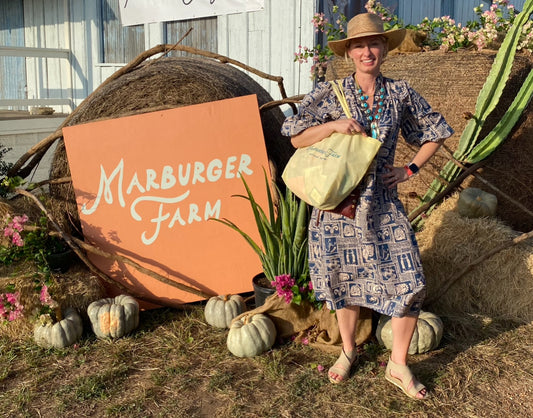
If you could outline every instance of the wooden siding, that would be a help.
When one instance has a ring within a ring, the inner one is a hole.
[[[116,6],[117,0],[0,0],[0,46],[15,45],[27,47],[69,49],[72,53],[70,63],[66,59],[46,58],[0,57],[0,98],[25,98],[25,85],[29,98],[73,99],[76,106],[108,77],[141,51],[161,43],[175,43],[191,26],[194,30],[182,43],[231,57],[269,74],[283,76],[288,95],[307,93],[314,85],[309,76],[311,63],[301,64],[294,63],[294,53],[299,45],[312,46],[316,40],[311,20],[315,10],[330,6],[335,0],[265,0],[265,9],[260,11],[179,22],[149,24],[127,29],[120,27]],[[457,21],[464,23],[474,18],[473,9],[481,0],[381,0],[384,5],[393,7],[406,24],[417,24],[426,16],[430,18],[449,15]],[[348,14],[364,10],[365,0],[336,0],[336,4],[342,4]],[[280,98],[278,86],[273,82],[251,75],[276,99]],[[69,112],[68,106],[54,106],[57,112]],[[525,0],[513,1],[519,11]]]
[[[306,93],[312,88],[313,83],[309,77],[311,63],[299,64],[294,62],[294,54],[299,45],[313,46],[314,40],[314,32],[311,22],[315,9],[314,0],[295,0],[282,2],[277,0],[265,0],[265,8],[261,11],[218,17],[218,45],[219,53],[229,56],[266,73],[283,77],[288,96]],[[271,81],[249,74],[276,99],[281,98],[277,84]]]
[[[490,1],[471,0],[380,0],[381,4],[399,17],[406,25],[411,24],[415,25],[419,23],[426,17],[432,19],[436,17],[449,16],[457,22],[461,22],[463,25],[470,21],[477,20],[477,16],[474,12],[473,9],[481,4],[485,5],[483,10],[488,10],[491,3]],[[340,6],[347,2],[346,10],[353,10],[353,13],[365,12],[366,0],[346,0],[334,2]],[[517,10],[521,10],[526,0],[511,1],[509,2],[514,5]],[[325,7],[331,7],[333,0],[319,0],[319,6],[325,4]]]
[[[139,25],[123,27],[120,22],[119,7],[119,0],[100,0],[101,8],[101,23],[102,33],[101,37],[102,41],[102,54],[99,61],[105,63],[128,63],[145,50],[144,31],[144,25]]]
[[[68,2],[53,0],[24,0],[25,46],[36,48],[51,48],[70,49],[70,40],[68,20]],[[27,98],[32,99],[44,98],[55,99],[68,99],[72,96],[71,87],[71,66],[68,60],[56,58],[49,58],[27,57],[26,61],[27,71]],[[65,106],[59,111],[68,111],[72,110]]]
[[[0,0],[0,46],[24,46],[24,17],[22,0]],[[26,81],[25,75],[26,69],[24,57],[0,56],[0,99],[25,99],[26,95],[25,91]],[[9,110],[18,110],[23,108],[18,106],[10,106]]]
[[[188,36],[184,38],[180,44],[216,53],[218,51],[217,42],[217,17],[209,17],[205,18],[195,19],[172,22],[166,22],[164,25],[166,43],[171,44],[175,44],[186,34],[189,29],[192,29]],[[174,51],[169,56],[179,56],[188,55],[187,53]]]
[[[405,24],[415,24],[421,22],[425,17],[434,16],[441,16],[442,10],[442,2],[437,0],[433,1],[406,0],[399,2],[397,14],[403,20]]]

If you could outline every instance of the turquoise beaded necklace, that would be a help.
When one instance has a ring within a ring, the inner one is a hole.
[[[371,132],[371,136],[376,139],[379,137],[379,121],[382,115],[383,111],[383,106],[386,92],[384,86],[381,86],[378,90],[378,80],[376,80],[376,90],[379,94],[375,94],[374,101],[375,112],[373,114],[368,102],[369,96],[364,94],[362,90],[358,84],[356,79],[354,75],[354,79],[356,87],[356,96],[358,101],[360,101],[363,113],[370,124]]]

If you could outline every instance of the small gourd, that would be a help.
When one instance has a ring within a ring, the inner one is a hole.
[[[474,187],[470,187],[465,189],[460,193],[458,201],[458,211],[461,216],[470,218],[491,217],[496,215],[497,207],[497,196]]]
[[[263,314],[252,314],[244,315],[232,323],[229,330],[227,340],[227,346],[230,352],[238,357],[252,357],[260,354],[270,349],[273,345],[275,341],[277,333],[274,324],[270,318]]]
[[[113,298],[106,298],[93,302],[88,306],[87,311],[93,331],[98,338],[119,338],[129,333],[139,326],[139,307],[138,303],[133,297],[126,295],[120,295]]]
[[[64,317],[55,323],[41,322],[36,325],[34,329],[34,340],[39,347],[48,348],[64,348],[72,345],[81,338],[83,330],[83,323],[81,318],[76,309],[70,307],[65,309]]]
[[[419,315],[416,327],[410,345],[408,352],[410,354],[424,353],[434,349],[439,346],[443,333],[443,324],[441,319],[436,315],[429,312],[421,311]],[[382,315],[379,320],[376,332],[376,336],[380,344],[384,345],[388,349],[392,349],[393,336],[390,316]]]
[[[245,311],[246,308],[243,297],[239,295],[218,295],[220,296],[215,296],[209,299],[206,305],[204,312],[206,322],[211,325],[218,328],[229,328],[233,319]]]

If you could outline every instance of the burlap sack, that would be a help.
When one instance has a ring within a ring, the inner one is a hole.
[[[341,353],[342,342],[335,313],[327,309],[325,305],[319,310],[313,308],[308,302],[297,305],[293,303],[288,304],[276,294],[268,297],[263,305],[253,310],[240,315],[235,320],[251,313],[268,315],[274,323],[279,338],[288,338],[294,336],[297,343],[307,339],[309,345],[328,352]],[[358,323],[356,337],[356,344],[361,345],[370,338],[372,331],[372,311],[362,307]]]

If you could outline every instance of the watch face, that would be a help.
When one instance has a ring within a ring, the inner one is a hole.
[[[413,163],[410,163],[408,166],[411,171],[412,171],[414,175],[415,174],[419,171],[419,169],[417,165]]]

